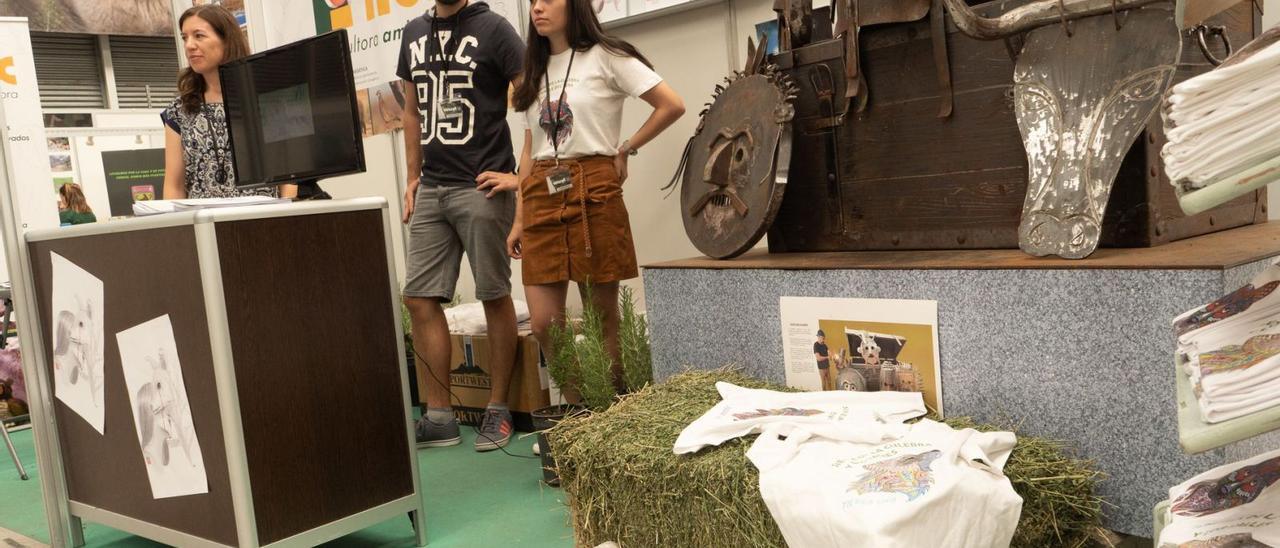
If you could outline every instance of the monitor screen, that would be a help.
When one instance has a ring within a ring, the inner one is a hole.
[[[238,187],[242,188],[292,182],[364,171],[363,141],[346,31],[340,30],[276,48],[225,64],[219,68]]]

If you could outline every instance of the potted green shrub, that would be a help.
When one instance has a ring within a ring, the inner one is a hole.
[[[634,291],[625,286],[620,290],[619,309],[619,336],[621,375],[616,374],[605,342],[602,318],[596,309],[585,305],[581,320],[551,327],[551,338],[554,342],[550,355],[546,356],[549,375],[559,387],[565,403],[537,410],[532,413],[540,447],[545,482],[556,487],[559,483],[550,446],[544,432],[564,418],[575,413],[604,411],[617,401],[619,394],[638,391],[652,382],[652,360],[645,317],[635,311]],[[585,301],[590,302],[590,291],[588,287]]]

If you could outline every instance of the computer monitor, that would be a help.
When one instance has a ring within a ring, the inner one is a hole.
[[[321,178],[365,171],[362,130],[346,30],[339,30],[279,47],[224,64],[219,69],[238,189],[295,182],[316,191],[315,181]]]

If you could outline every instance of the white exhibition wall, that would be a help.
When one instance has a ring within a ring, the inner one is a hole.
[[[699,255],[686,238],[677,207],[678,196],[667,197],[658,189],[670,179],[686,140],[697,126],[697,115],[719,81],[743,62],[747,37],[754,35],[754,24],[772,19],[772,0],[727,0],[677,14],[617,27],[611,31],[636,45],[656,65],[656,69],[684,99],[689,113],[632,161],[626,195],[640,263],[645,264]],[[101,162],[102,151],[163,146],[163,133],[157,111],[95,111],[95,128],[48,131],[50,137],[71,137],[76,176],[85,189],[92,207],[104,219],[109,211]],[[365,139],[367,172],[326,181],[322,186],[336,197],[381,196],[390,201],[392,216],[398,219],[404,174],[402,132]],[[256,43],[271,47],[311,35],[315,29],[312,0],[272,0],[261,5],[262,26],[249,26]],[[650,110],[639,100],[629,102],[624,115],[624,134],[636,130]],[[463,300],[474,300],[474,289],[469,268],[464,264],[458,290]],[[404,258],[404,232],[396,229],[393,236],[398,274],[403,280]],[[1266,0],[1265,27],[1280,23],[1280,0]],[[1272,215],[1280,215],[1280,188],[1270,197]],[[517,298],[523,298],[517,262],[513,284]],[[643,298],[643,289],[639,279],[628,283]],[[407,5],[430,6],[429,0],[403,1]]]

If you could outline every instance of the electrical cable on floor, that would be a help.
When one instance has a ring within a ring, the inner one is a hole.
[[[451,384],[442,383],[435,375],[426,359],[417,351],[416,344],[411,344],[411,348],[416,358],[426,369],[431,377],[436,383],[445,388],[449,394],[452,401],[456,403],[459,407],[462,407],[462,401],[452,391]],[[496,447],[509,457],[541,460],[541,456],[532,456],[516,455],[509,452],[502,446]],[[477,438],[482,438],[496,444],[497,441],[480,432],[479,427],[471,424]],[[424,409],[424,419],[426,417]]]

